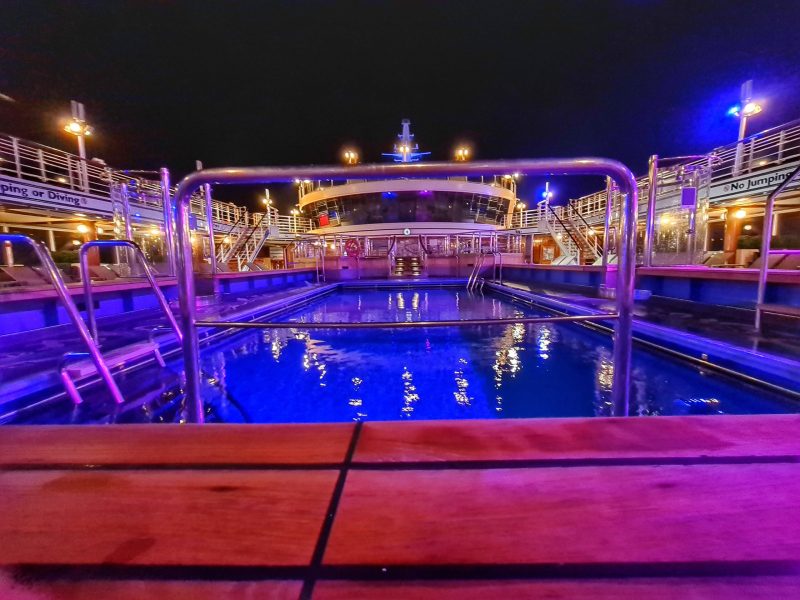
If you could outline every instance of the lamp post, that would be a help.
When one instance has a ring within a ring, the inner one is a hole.
[[[358,164],[359,160],[359,156],[356,150],[348,149],[343,152],[343,157],[345,164],[349,165],[353,165]]]
[[[729,109],[728,113],[740,119],[739,130],[733,170],[733,174],[736,175],[740,173],[744,149],[743,141],[746,135],[747,119],[762,112],[762,105],[752,99],[752,80],[748,80],[742,84],[740,96],[740,103]]]
[[[465,162],[469,160],[471,153],[469,148],[465,146],[461,146],[456,149],[454,153],[454,157],[455,161],[460,162]]]
[[[86,123],[85,116],[85,108],[82,103],[72,100],[71,103],[71,119],[64,127],[64,131],[76,137],[78,145],[78,154],[81,160],[81,167],[80,171],[82,180],[82,188],[87,192],[89,188],[88,181],[88,175],[86,164],[85,137],[90,136],[94,129]]]

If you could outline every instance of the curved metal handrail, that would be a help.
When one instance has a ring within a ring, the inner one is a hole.
[[[92,299],[92,288],[88,262],[88,251],[95,247],[127,247],[132,248],[139,262],[163,312],[167,317],[169,323],[179,341],[183,342],[183,335],[164,295],[157,283],[152,269],[146,259],[142,250],[136,243],[129,240],[94,240],[83,244],[79,252],[80,273],[83,286],[87,317],[92,337],[95,343],[99,344],[97,328]]]
[[[45,269],[62,302],[70,320],[76,328],[82,340],[87,347],[89,356],[108,389],[113,399],[117,404],[121,404],[124,400],[120,390],[113,378],[111,372],[102,355],[96,342],[96,338],[89,329],[81,317],[79,312],[67,289],[62,277],[50,254],[42,243],[22,234],[0,234],[0,244],[7,242],[25,244],[31,247],[42,265]],[[87,307],[91,305],[87,299]]]
[[[297,178],[314,180],[321,179],[330,180],[351,178],[382,179],[400,176],[475,176],[503,172],[515,172],[530,176],[564,176],[569,175],[608,176],[616,181],[622,194],[622,236],[617,273],[616,322],[614,333],[614,366],[612,392],[615,415],[628,415],[632,390],[631,377],[633,307],[635,275],[635,254],[638,188],[634,175],[623,163],[609,159],[588,157],[565,159],[558,158],[439,163],[430,162],[337,166],[279,167],[252,167],[202,170],[191,173],[181,181],[174,195],[178,219],[177,225],[179,256],[178,281],[182,323],[184,335],[183,346],[189,420],[202,423],[204,419],[203,403],[200,392],[201,378],[199,368],[200,358],[195,299],[195,285],[192,269],[192,256],[187,207],[192,194],[203,185],[291,183]]]

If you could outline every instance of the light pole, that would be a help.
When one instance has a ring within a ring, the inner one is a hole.
[[[359,156],[357,151],[350,149],[346,149],[343,153],[343,157],[345,164],[349,165],[353,165],[358,164],[359,160]]]
[[[469,148],[465,146],[460,146],[455,150],[454,155],[455,161],[460,162],[465,162],[469,160],[471,153]]]
[[[752,99],[752,80],[748,80],[742,84],[740,96],[740,103],[730,108],[727,113],[740,119],[740,123],[736,150],[733,171],[734,175],[740,174],[744,148],[743,141],[746,135],[747,119],[762,112],[762,105]]]
[[[64,127],[64,131],[76,136],[78,145],[78,153],[81,160],[81,173],[83,181],[82,187],[85,191],[89,191],[88,178],[88,174],[86,164],[85,137],[92,135],[93,128],[86,123],[85,116],[85,108],[82,103],[72,100],[71,103],[71,119]]]

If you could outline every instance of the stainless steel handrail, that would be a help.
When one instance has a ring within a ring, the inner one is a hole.
[[[800,166],[798,166],[789,176],[770,193],[766,200],[763,224],[762,228],[761,261],[758,283],[755,316],[755,328],[757,332],[761,333],[762,323],[762,305],[764,304],[769,266],[769,257],[771,246],[773,211],[775,198],[781,194],[800,174]]]
[[[616,320],[613,357],[614,365],[612,393],[615,414],[628,415],[631,390],[631,360],[633,308],[635,269],[635,253],[638,189],[634,174],[624,165],[614,159],[590,158],[560,159],[556,158],[442,163],[430,162],[343,166],[282,167],[251,167],[194,171],[182,180],[175,193],[179,255],[178,279],[181,319],[184,334],[183,347],[189,421],[204,422],[204,411],[200,388],[200,358],[189,224],[189,207],[192,194],[204,185],[290,183],[297,178],[304,180],[361,178],[378,179],[406,176],[473,176],[513,172],[531,176],[554,176],[577,175],[608,176],[615,180],[622,195],[622,240],[619,251],[619,267],[617,271]]]
[[[605,313],[594,315],[581,315],[542,317],[532,317],[485,319],[422,321],[357,322],[239,322],[197,321],[196,325],[200,327],[223,327],[247,329],[365,329],[388,328],[419,328],[490,325],[526,324],[565,322],[598,321],[618,318],[617,313]]]
[[[136,243],[129,240],[95,240],[84,243],[79,252],[80,273],[83,286],[87,318],[92,336],[95,342],[99,344],[99,340],[92,298],[92,285],[88,262],[88,253],[92,248],[115,247],[128,247],[133,249],[134,253],[143,269],[146,277],[162,310],[165,314],[179,342],[183,342],[183,335],[164,295],[157,283],[155,276],[141,249]]]
[[[478,279],[478,275],[485,259],[485,255],[482,253],[477,256],[474,264],[473,269],[468,278],[466,289],[470,292],[474,287],[475,283]]]
[[[117,404],[121,404],[124,400],[107,364],[104,360],[95,339],[80,314],[68,291],[61,275],[50,254],[44,244],[22,234],[0,234],[0,244],[9,243],[18,243],[25,244],[32,248],[38,259],[46,271],[51,282],[54,286],[70,320],[76,328],[82,340],[87,347],[89,355],[94,365],[107,387],[113,399]],[[87,301],[87,307],[91,304]]]

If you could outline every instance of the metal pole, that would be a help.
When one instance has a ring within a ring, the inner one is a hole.
[[[648,199],[646,215],[646,225],[644,245],[644,255],[643,266],[650,267],[652,263],[653,243],[656,207],[657,193],[658,165],[658,155],[652,155],[649,160],[648,179],[649,186],[648,193]]]
[[[174,216],[171,199],[170,189],[171,185],[169,168],[160,168],[160,176],[162,195],[162,210],[163,214],[165,235],[164,240],[169,275],[174,276],[176,272],[174,238]]]
[[[615,414],[627,416],[631,389],[631,340],[635,275],[635,252],[638,193],[636,181],[631,171],[623,164],[613,160],[598,158],[532,159],[457,163],[404,163],[327,167],[256,167],[206,170],[193,172],[181,182],[175,195],[178,228],[177,233],[179,252],[178,276],[186,383],[186,392],[189,408],[188,419],[200,423],[205,418],[200,388],[200,367],[199,336],[197,331],[194,281],[191,265],[191,251],[188,208],[191,195],[203,185],[233,184],[248,185],[275,183],[289,183],[297,179],[390,179],[400,177],[457,176],[477,176],[501,172],[517,172],[528,176],[598,175],[611,177],[616,181],[622,195],[622,239],[620,244],[618,278],[616,299],[618,318],[614,332],[614,374],[612,392]]]
[[[120,186],[120,197],[122,205],[126,239],[133,241],[133,233],[130,215],[130,208],[128,192],[128,188],[126,183],[122,183]]]
[[[755,330],[760,333],[762,328],[761,309],[765,299],[769,261],[769,257],[771,246],[774,201],[777,196],[781,194],[800,173],[800,166],[798,166],[785,180],[770,193],[766,200],[763,224],[762,229],[762,239],[760,259],[761,259],[756,303],[755,320]]]
[[[217,274],[217,268],[216,249],[214,236],[213,211],[210,183],[203,186],[204,196],[204,209],[206,217],[209,240],[210,268],[210,272],[213,277]],[[202,162],[198,160],[196,164],[197,171],[201,171],[203,168]]]
[[[79,252],[79,261],[88,321],[90,330],[96,342],[99,342],[92,298],[91,277],[88,268],[88,251],[95,247],[124,247],[131,248],[141,266],[158,302],[177,338],[180,342],[183,336],[171,311],[167,300],[158,285],[154,274],[141,249],[136,243],[126,240],[96,240],[84,243]]]

